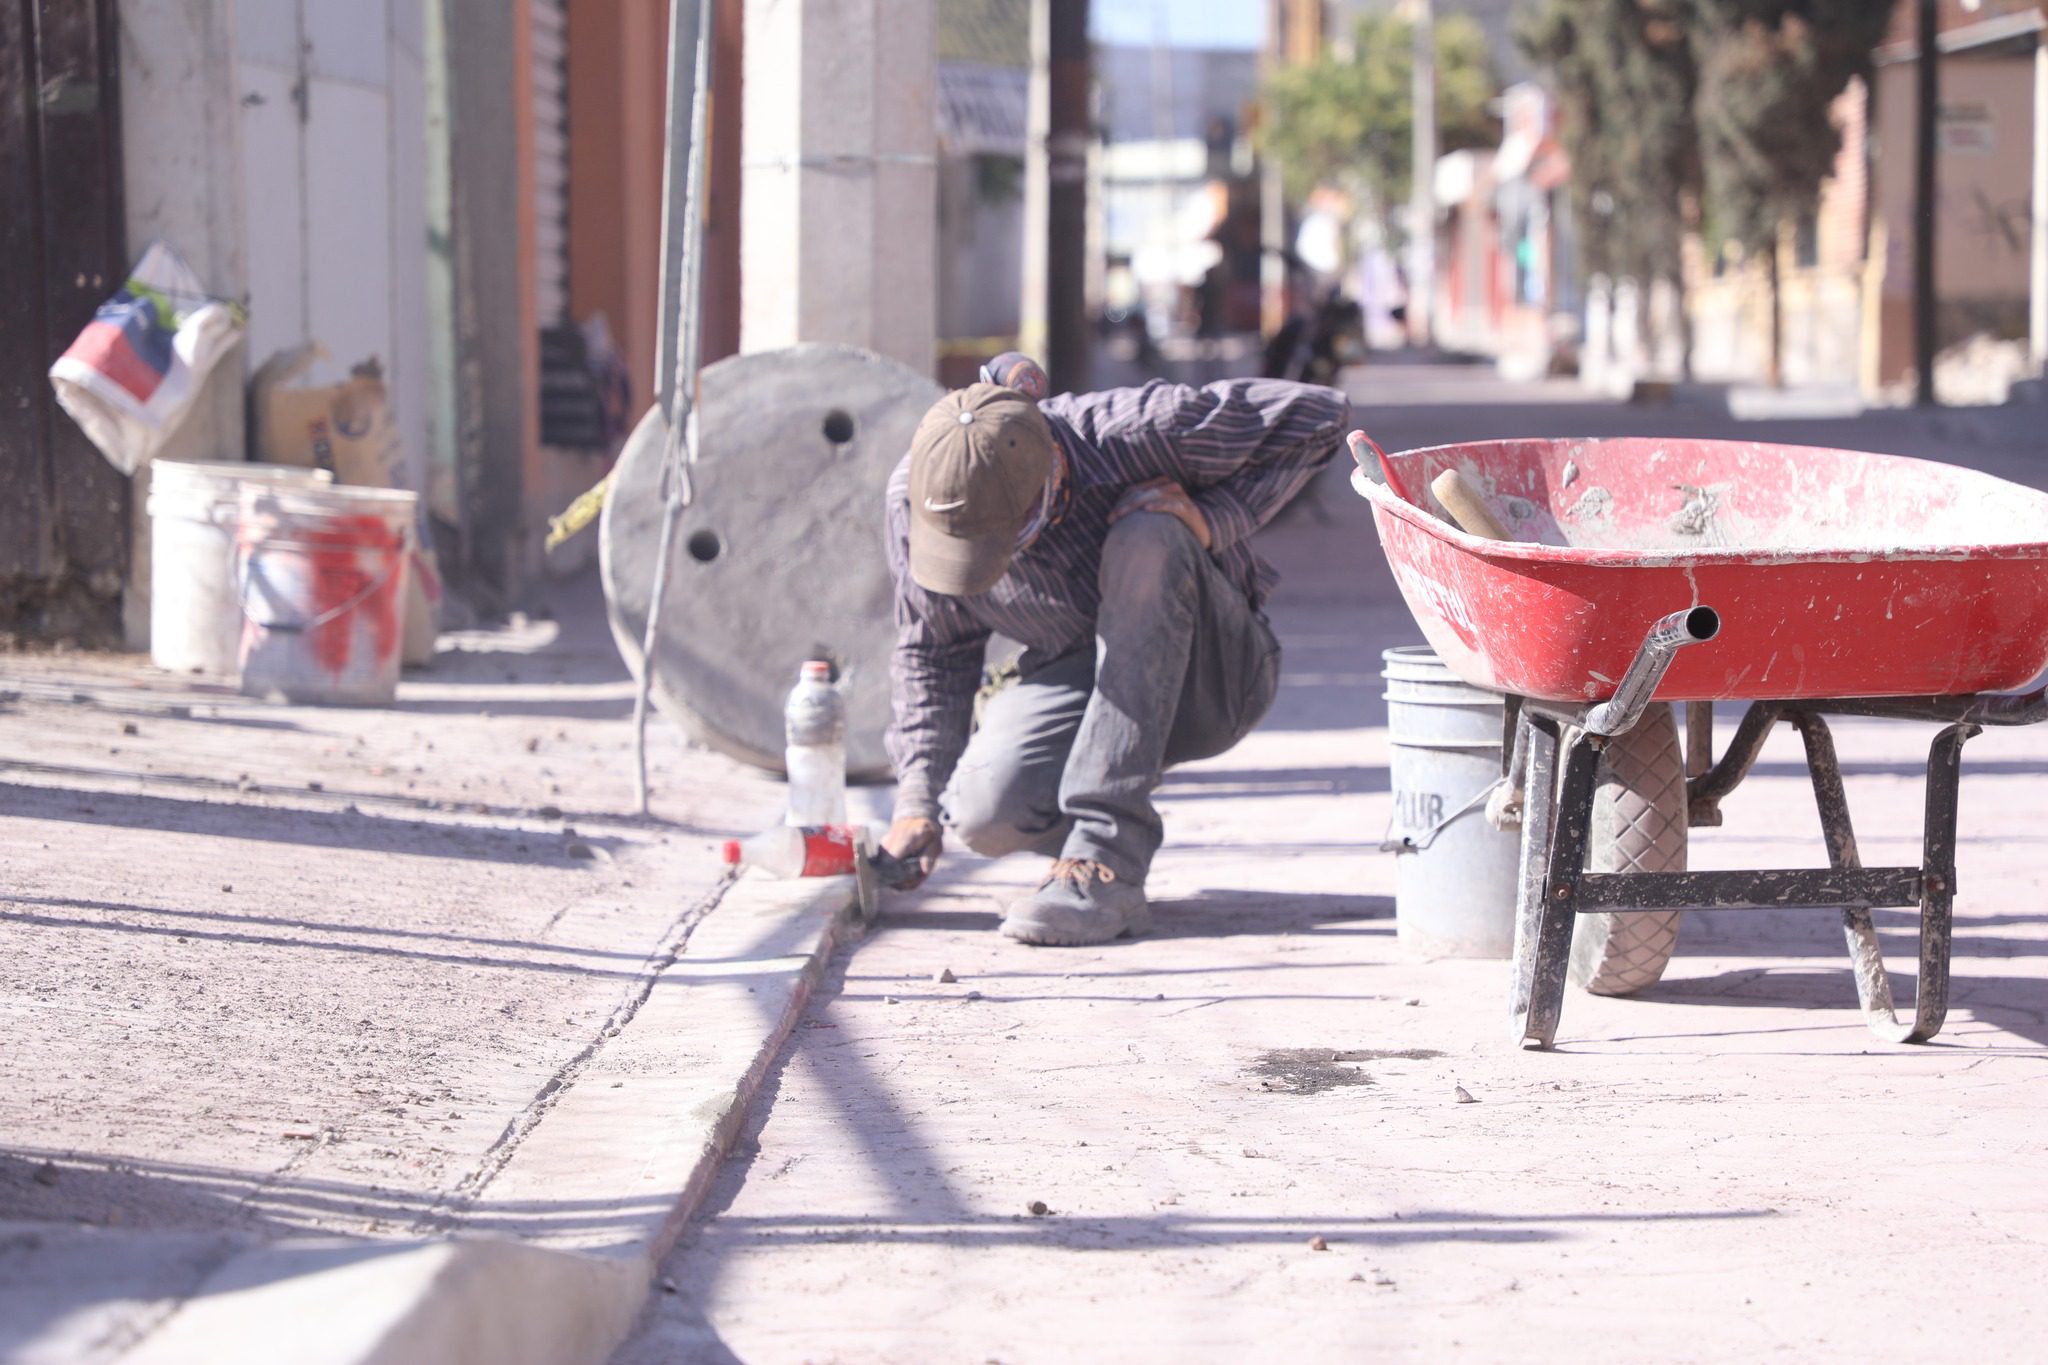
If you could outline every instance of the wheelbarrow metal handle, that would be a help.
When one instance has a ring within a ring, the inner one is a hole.
[[[1641,717],[1679,648],[1713,639],[1720,629],[1720,615],[1711,607],[1698,606],[1666,616],[1653,624],[1611,699],[1589,708],[1581,724],[1588,733],[1611,737],[1628,732]]]

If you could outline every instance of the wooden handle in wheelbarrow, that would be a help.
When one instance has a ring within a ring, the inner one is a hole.
[[[1430,485],[1431,491],[1456,525],[1469,534],[1483,538],[1502,541],[1515,539],[1499,522],[1472,483],[1461,471],[1451,467],[1439,473]]]

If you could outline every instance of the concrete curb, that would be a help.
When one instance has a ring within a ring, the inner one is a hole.
[[[645,1279],[632,1264],[487,1238],[419,1243],[285,1242],[252,1249],[230,1259],[136,1349],[122,1358],[131,1365],[237,1365],[241,1362],[291,1360],[306,1365],[415,1365],[420,1362],[601,1361],[637,1314],[646,1292]]]
[[[660,974],[641,1009],[589,1061],[469,1206],[471,1220],[504,1235],[403,1243],[332,1240],[275,1243],[236,1254],[214,1271],[125,1360],[137,1365],[252,1365],[286,1359],[315,1365],[563,1365],[604,1362],[630,1332],[649,1293],[653,1273],[702,1200],[851,917],[856,893],[852,878],[774,882],[750,876],[737,882],[692,934],[682,956]]]

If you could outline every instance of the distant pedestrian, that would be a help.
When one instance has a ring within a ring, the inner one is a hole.
[[[986,382],[946,395],[927,414],[887,490],[888,550],[895,578],[894,722],[888,738],[900,785],[886,852],[917,863],[920,882],[938,859],[946,830],[985,856],[1031,851],[1055,859],[1038,890],[1007,908],[1002,932],[1031,944],[1095,944],[1150,928],[1145,882],[1164,830],[1151,796],[1168,766],[1227,752],[1265,716],[1279,684],[1279,646],[1261,610],[1276,578],[1247,542],[1340,448],[1350,417],[1347,399],[1332,389],[1270,380],[1231,380],[1199,388],[1164,383],[1034,402],[1017,390]],[[987,643],[997,633],[1024,646],[1016,681],[990,696],[974,729]]]

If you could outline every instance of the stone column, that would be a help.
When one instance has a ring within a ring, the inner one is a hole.
[[[934,367],[936,276],[936,182],[933,110],[935,0],[745,0],[741,220],[741,350],[751,353],[811,341],[862,346],[929,375]]]
[[[2030,358],[2037,374],[2048,373],[2048,31],[2038,35],[2035,56],[2032,165],[2032,203],[2030,245]]]

